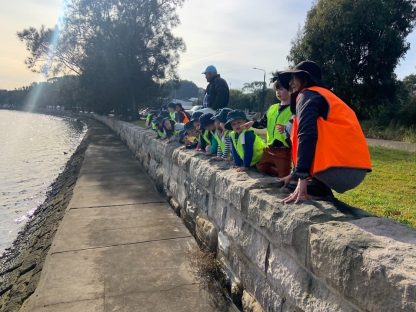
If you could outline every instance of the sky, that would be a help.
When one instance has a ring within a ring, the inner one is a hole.
[[[181,60],[178,70],[180,78],[193,81],[200,87],[204,87],[206,82],[202,72],[207,65],[215,65],[221,75],[234,88],[240,88],[246,82],[263,80],[263,72],[252,67],[264,69],[269,79],[272,71],[285,69],[288,65],[286,58],[291,46],[291,42],[302,25],[312,4],[313,0],[209,0],[186,0],[183,7],[178,10],[182,24],[173,32],[184,39],[187,49],[181,56]],[[0,73],[0,89],[11,89],[28,85],[32,82],[42,80],[41,76],[27,69],[24,60],[28,55],[24,45],[16,36],[17,31],[32,26],[38,27],[42,24],[52,28],[61,13],[61,0],[0,0]],[[399,79],[416,71],[416,31],[408,37],[411,48],[396,70]]]

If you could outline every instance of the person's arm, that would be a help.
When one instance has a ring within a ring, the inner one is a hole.
[[[232,145],[231,139],[228,135],[225,139],[225,146],[223,154],[222,153],[222,158],[224,159],[228,159],[230,154],[231,145]]]
[[[254,147],[255,135],[253,131],[247,131],[245,134],[245,144],[243,145],[244,151],[244,158],[243,163],[244,167],[248,168],[251,167],[251,164],[254,151]]]
[[[199,138],[199,141],[198,146],[201,150],[205,151],[206,146],[207,144],[203,137],[203,135],[201,131]]]
[[[315,151],[318,133],[317,132],[317,120],[320,116],[326,118],[328,111],[328,105],[323,97],[315,92],[307,91],[300,95],[302,97],[297,106],[298,128],[298,141],[297,164],[294,173],[297,177],[302,178],[309,176],[311,166],[315,155]]]
[[[227,106],[229,97],[229,89],[227,84],[224,79],[223,81],[222,79],[214,83],[213,87],[215,91],[215,98],[212,100],[210,108],[214,110],[225,107]]]
[[[267,114],[264,114],[262,118],[260,120],[256,121],[255,120],[252,126],[254,128],[258,129],[262,129],[267,128]]]
[[[243,161],[242,160],[238,154],[234,146],[234,144],[231,144],[232,148],[232,155],[234,160],[235,166],[237,166],[241,167],[243,165]]]

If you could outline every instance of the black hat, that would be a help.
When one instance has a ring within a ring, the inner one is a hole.
[[[214,116],[212,118],[214,121],[217,120],[222,123],[226,123],[227,122],[227,118],[228,114],[229,113],[233,110],[228,108],[223,108],[219,110],[218,110]]]
[[[175,109],[177,104],[173,102],[170,102],[167,107],[170,108],[171,108]]]
[[[232,121],[242,119],[248,121],[248,119],[246,115],[243,111],[239,110],[234,110],[230,112],[229,112],[227,116],[227,121],[225,125],[225,128],[228,130],[232,130],[231,123]]]
[[[195,112],[192,114],[190,122],[199,121],[200,116],[204,115],[203,114],[202,112],[198,111],[196,112]]]
[[[288,72],[277,72],[276,75],[272,79],[273,84],[274,82],[278,81],[279,86],[283,87],[284,89],[289,90],[290,88],[290,83],[292,76],[292,74]]]
[[[213,114],[209,113],[204,113],[206,114],[201,115],[199,119],[199,120],[201,124],[201,128],[204,129],[208,126],[214,123],[213,119],[212,121]]]
[[[284,73],[297,74],[305,74],[314,82],[318,85],[320,85],[324,86],[324,84],[322,81],[322,73],[321,69],[318,64],[312,61],[308,60],[304,61],[303,61],[298,64],[292,69],[284,72]]]
[[[203,112],[199,111],[197,111],[192,114],[192,119],[195,120],[199,120],[199,119],[203,114]]]

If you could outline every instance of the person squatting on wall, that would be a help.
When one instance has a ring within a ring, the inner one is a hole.
[[[209,83],[204,99],[205,107],[216,109],[214,114],[203,110],[194,112],[192,116],[188,115],[180,104],[169,103],[167,111],[162,110],[156,115],[148,116],[146,125],[157,133],[158,139],[165,139],[169,142],[178,141],[186,148],[205,153],[215,161],[232,161],[234,170],[242,172],[254,168],[261,172],[276,176],[282,184],[293,192],[281,201],[285,203],[297,203],[312,196],[317,197],[332,197],[332,190],[341,193],[357,187],[371,170],[370,153],[362,129],[356,116],[350,107],[339,98],[323,83],[320,66],[311,61],[303,61],[290,70],[279,72],[272,78],[273,86],[279,103],[271,105],[260,120],[249,121],[244,111],[227,109],[229,94],[227,83],[218,75],[215,67],[211,65],[204,72]],[[266,142],[256,133],[256,129],[267,129]]]
[[[308,194],[314,192],[313,185],[319,185],[321,189],[334,190],[341,193],[354,188],[362,182],[367,172],[371,172],[371,164],[369,150],[362,130],[358,120],[352,109],[325,86],[322,80],[321,68],[313,61],[304,61],[295,66],[292,70],[285,72],[293,75],[290,83],[294,101],[292,107],[295,114],[292,132],[292,158],[294,166],[293,173],[282,179],[286,186],[293,179],[297,180],[297,185],[293,193],[284,199],[284,203],[298,202],[308,198]],[[318,191],[318,195],[323,195]]]

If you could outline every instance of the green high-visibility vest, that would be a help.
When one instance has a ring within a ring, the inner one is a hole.
[[[252,160],[250,165],[253,166],[257,163],[259,162],[262,157],[263,153],[263,151],[267,146],[265,142],[255,133],[253,129],[249,129],[247,130],[243,130],[239,135],[238,139],[236,139],[236,134],[233,130],[230,134],[230,137],[232,141],[234,147],[237,153],[242,160],[244,160],[245,152],[244,154],[243,138],[245,137],[245,133],[249,131],[253,132],[255,136],[255,139],[253,149],[253,153]]]
[[[209,135],[210,131],[206,130],[205,129],[202,133],[202,137],[207,144],[207,145],[211,145],[211,140],[210,142]],[[211,134],[213,135],[212,131]]]
[[[223,154],[225,150],[225,140],[226,138],[229,134],[229,130],[224,130],[224,131],[221,138],[218,134],[217,131],[216,131],[212,133],[220,148]]]
[[[164,139],[166,136],[165,132],[164,131],[160,131],[157,127],[157,133],[160,138]]]
[[[156,121],[154,120],[151,121],[151,126],[152,130],[157,130],[158,129],[158,125]]]
[[[175,122],[176,122],[176,112],[169,112],[170,118],[172,120]]]
[[[276,128],[276,124],[286,125],[289,121],[292,116],[292,113],[290,109],[290,105],[287,106],[283,111],[279,113],[279,109],[281,104],[272,104],[266,113],[267,119],[267,146],[272,145],[275,140],[282,142],[285,147],[289,147],[286,141],[286,133],[280,133]]]
[[[153,113],[149,113],[146,117],[146,121],[148,125],[149,124],[153,115],[155,115]]]

